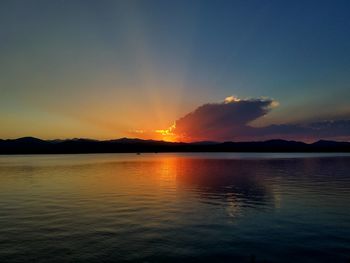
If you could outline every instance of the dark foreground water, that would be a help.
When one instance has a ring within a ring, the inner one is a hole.
[[[144,154],[140,155],[122,154],[107,154],[103,155],[0,156],[0,262],[308,262],[350,262],[350,156],[310,154]]]

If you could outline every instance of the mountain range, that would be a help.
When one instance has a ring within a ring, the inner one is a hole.
[[[52,154],[95,153],[132,153],[155,152],[350,152],[350,142],[343,142],[322,140],[312,143],[307,143],[295,141],[277,140],[242,142],[212,142],[210,141],[190,143],[135,139],[123,138],[112,140],[104,140],[102,141],[90,139],[86,139],[44,140],[32,137],[22,137],[24,138],[0,140],[0,154]]]

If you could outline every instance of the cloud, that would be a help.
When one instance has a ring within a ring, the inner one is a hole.
[[[265,115],[274,107],[275,107],[279,104],[272,99],[268,98],[250,99],[240,99],[230,96],[220,103],[213,103],[202,105],[192,112],[177,120],[173,132],[177,136],[179,140],[188,141],[211,140],[233,140],[238,139],[248,130],[255,129],[247,125],[252,121]]]
[[[199,107],[192,112],[177,120],[171,128],[171,133],[176,136],[176,140],[185,141],[201,141],[205,140],[216,141],[245,141],[256,140],[283,139],[309,141],[313,141],[321,139],[344,140],[350,140],[350,120],[330,120],[306,123],[302,123],[271,125],[263,127],[252,127],[249,123],[269,113],[271,110],[280,105],[277,101],[266,97],[255,99],[240,99],[234,96],[230,96],[220,103],[215,103],[205,104]]]
[[[280,105],[273,99],[264,97],[255,99],[241,99],[231,96],[219,103],[211,103],[205,104],[197,108],[176,121],[173,125],[166,129],[161,129],[150,131],[134,132],[133,135],[144,138],[161,139],[171,141],[182,141],[186,142],[201,141],[245,141],[277,139],[299,140],[309,142],[321,139],[344,140],[350,140],[350,118],[347,120],[333,120],[304,123],[275,124],[263,127],[256,127],[250,126],[251,122],[267,114],[274,108]]]
[[[260,128],[256,128],[253,132],[252,136],[257,136],[261,138],[277,138],[292,139],[308,141],[312,141],[320,139],[346,140],[350,140],[350,120],[327,120],[325,121],[313,122],[301,124],[292,124],[272,125]]]

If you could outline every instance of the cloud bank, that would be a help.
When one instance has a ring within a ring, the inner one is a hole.
[[[205,104],[197,108],[176,121],[172,126],[167,129],[143,133],[146,137],[150,138],[189,142],[198,141],[246,141],[259,140],[278,139],[299,140],[309,142],[322,139],[343,140],[350,141],[350,119],[346,120],[335,120],[306,123],[300,123],[271,125],[263,127],[255,127],[251,126],[251,122],[267,114],[274,108],[278,106],[278,102],[270,98],[245,99],[241,99],[231,96],[219,103],[211,103]]]
[[[328,120],[316,122],[307,123],[303,124],[292,124],[272,125],[261,128],[254,129],[252,135],[258,136],[260,138],[265,138],[269,139],[274,138],[278,138],[294,140],[311,141],[322,139],[342,140],[346,141],[350,141],[350,120]]]
[[[187,141],[216,140],[235,140],[240,139],[243,134],[248,130],[255,129],[249,126],[249,123],[267,114],[271,109],[277,105],[277,102],[269,98],[251,99],[242,100],[232,96],[227,98],[221,103],[212,103],[203,105],[176,121],[176,128],[172,131],[180,140]]]
[[[280,104],[276,101],[269,98],[247,99],[240,99],[232,96],[226,98],[222,103],[216,103],[204,104],[175,122],[175,127],[172,128],[172,133],[181,141],[243,141],[254,140],[283,139],[309,141],[313,141],[321,139],[346,140],[350,140],[350,120],[332,120],[298,124],[289,124],[271,125],[263,127],[254,127],[250,125],[251,122],[269,113],[271,110]]]

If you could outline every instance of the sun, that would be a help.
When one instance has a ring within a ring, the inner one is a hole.
[[[177,137],[174,131],[176,128],[176,123],[175,121],[173,125],[172,125],[167,129],[159,129],[155,130],[155,133],[160,134],[163,138],[164,141],[168,141],[173,142],[177,141]]]

